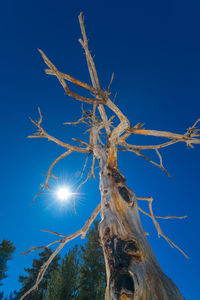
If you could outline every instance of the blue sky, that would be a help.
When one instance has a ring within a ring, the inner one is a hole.
[[[43,127],[51,134],[70,142],[72,137],[82,138],[82,131],[80,127],[71,128],[61,123],[75,120],[81,114],[80,103],[67,97],[55,78],[45,75],[44,70],[45,66],[36,48],[41,48],[60,70],[90,84],[84,54],[77,40],[80,36],[78,14],[83,10],[90,48],[95,56],[95,61],[102,87],[107,88],[112,72],[116,74],[111,89],[113,97],[117,93],[116,102],[127,116],[133,125],[139,122],[145,123],[145,128],[171,131],[183,134],[200,116],[200,52],[199,31],[200,25],[198,1],[102,1],[98,3],[94,1],[28,1],[1,1],[0,8],[0,27],[1,45],[0,49],[1,141],[1,186],[0,239],[10,239],[17,248],[13,260],[9,262],[8,278],[3,281],[2,289],[6,294],[19,287],[18,276],[24,274],[23,269],[31,265],[33,259],[37,254],[20,257],[19,253],[31,246],[44,245],[53,240],[53,236],[41,232],[41,229],[54,230],[68,235],[81,227],[99,202],[98,179],[91,181],[81,189],[77,202],[78,215],[74,214],[72,205],[61,206],[56,200],[53,192],[45,193],[30,207],[31,201],[37,192],[51,163],[63,150],[57,146],[44,140],[27,140],[28,135],[35,132],[35,128],[30,122],[29,117],[38,118],[37,109],[39,105],[44,117]],[[198,299],[199,267],[199,211],[200,207],[199,196],[200,149],[197,145],[193,150],[180,143],[162,150],[164,164],[176,182],[174,183],[159,169],[131,153],[120,153],[119,158],[119,166],[127,179],[127,183],[135,192],[137,196],[153,196],[155,215],[188,215],[188,220],[178,220],[160,221],[163,231],[189,255],[189,261],[176,250],[171,248],[162,238],[158,239],[155,229],[150,220],[142,216],[143,228],[150,233],[149,241],[165,273],[175,282],[186,299]],[[79,175],[84,163],[85,155],[73,154],[55,167],[54,174],[61,178],[56,182],[52,180],[52,191],[63,182],[75,189],[80,182]],[[133,137],[132,143],[146,143],[153,142],[150,138]],[[65,251],[77,242],[73,242],[66,247]],[[161,140],[154,139],[155,144]]]

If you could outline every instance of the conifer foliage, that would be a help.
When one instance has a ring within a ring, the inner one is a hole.
[[[78,299],[77,297],[77,293],[78,281],[77,281],[79,269],[78,252],[78,246],[76,246],[71,250],[69,250],[68,254],[66,254],[59,267],[59,268],[52,273],[50,282],[49,283],[47,288],[47,292],[45,293],[44,300],[60,300],[69,299],[73,300]]]
[[[48,287],[43,300],[89,300],[87,299],[96,300],[100,300],[104,299],[105,289],[106,284],[105,267],[104,263],[103,252],[99,242],[99,238],[98,227],[99,222],[95,221],[93,226],[90,230],[87,236],[87,241],[85,245],[80,247],[82,248],[78,252],[78,247],[76,246],[66,254],[65,258],[63,259],[59,268],[52,273],[50,283],[49,281]]]
[[[13,245],[13,243],[7,240],[2,240],[2,243],[0,245],[0,286],[2,285],[1,281],[7,277],[6,273],[7,271],[7,264],[8,260],[12,259],[12,255],[16,248]]]
[[[99,237],[98,226],[99,222],[95,221],[93,226],[88,233],[86,245],[81,247],[81,252],[80,254],[81,262],[79,280],[79,299],[84,300],[91,299],[100,300],[104,299],[105,290],[106,284],[106,280],[104,260],[103,253],[100,243]]]
[[[79,251],[77,244],[72,250],[71,248],[62,260],[60,264],[58,262],[61,257],[58,256],[53,260],[43,278],[37,289],[24,298],[26,300],[100,300],[104,299],[106,283],[106,276],[103,252],[100,243],[98,228],[99,222],[95,221],[88,233],[86,243],[81,246]],[[3,300],[19,300],[35,283],[39,271],[44,262],[49,258],[52,253],[51,249],[46,249],[39,254],[39,258],[33,260],[32,268],[24,268],[28,276],[20,276],[19,281],[22,285],[20,291],[12,293],[6,298]]]
[[[61,258],[58,256],[53,260],[37,289],[25,297],[25,300],[100,300],[104,299],[106,283],[106,276],[103,252],[100,243],[98,228],[99,222],[95,221],[88,234],[86,242],[79,251],[77,245],[72,249],[70,249],[59,265],[58,260]],[[39,259],[33,259],[32,268],[25,268],[28,276],[20,276],[19,281],[23,285],[18,293],[10,294],[9,298],[3,299],[5,300],[12,299],[17,300],[33,286],[36,280],[40,268],[53,252],[49,249],[46,249],[39,254]]]

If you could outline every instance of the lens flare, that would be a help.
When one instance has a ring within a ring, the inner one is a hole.
[[[65,201],[69,199],[72,194],[69,188],[67,187],[61,187],[56,191],[56,195],[58,199],[58,200],[63,201]]]

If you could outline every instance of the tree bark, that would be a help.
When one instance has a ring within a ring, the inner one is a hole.
[[[101,153],[100,166],[101,164],[100,178],[101,206],[101,221],[99,227],[99,231],[105,259],[107,279],[107,284],[105,300],[124,300],[128,299],[141,300],[178,300],[183,299],[177,287],[163,272],[148,242],[141,224],[138,212],[137,201],[134,192],[126,186],[126,181],[116,166],[112,166],[106,156],[106,153]]]

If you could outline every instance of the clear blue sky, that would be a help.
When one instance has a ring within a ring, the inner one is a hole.
[[[33,259],[37,254],[20,257],[19,253],[31,246],[45,245],[55,237],[41,232],[41,228],[69,234],[81,227],[99,202],[98,179],[83,187],[77,205],[78,215],[74,214],[72,207],[60,207],[52,193],[47,193],[39,198],[33,207],[29,204],[38,191],[50,164],[64,150],[51,143],[41,139],[29,140],[26,136],[36,131],[28,117],[37,118],[37,107],[40,106],[44,119],[43,126],[50,133],[66,141],[71,141],[71,136],[82,138],[80,128],[72,128],[62,125],[63,122],[75,120],[80,115],[80,103],[67,97],[55,78],[45,75],[44,70],[45,66],[36,48],[41,48],[60,70],[89,83],[89,78],[83,52],[78,42],[80,35],[78,16],[80,10],[84,12],[87,32],[102,86],[106,88],[113,71],[115,76],[112,88],[113,95],[117,92],[116,102],[134,125],[138,122],[144,122],[146,128],[172,131],[183,134],[200,116],[200,47],[199,36],[200,22],[198,1],[76,1],[30,1],[0,1],[0,29],[1,45],[0,49],[1,141],[0,153],[1,159],[1,184],[0,239],[10,239],[17,248],[13,259],[9,264],[8,278],[3,281],[2,289],[6,294],[19,287],[18,276],[24,274],[23,269],[31,265]],[[150,233],[149,241],[164,271],[177,285],[186,299],[199,299],[199,227],[200,193],[199,184],[200,162],[200,147],[196,146],[193,150],[180,143],[162,150],[164,164],[175,180],[175,184],[160,170],[132,153],[120,154],[119,165],[129,185],[138,196],[151,196],[155,197],[154,210],[157,215],[188,215],[188,220],[178,220],[160,221],[163,231],[189,255],[189,261],[176,250],[171,248],[162,238],[158,239],[155,229],[149,219],[142,217],[144,229]],[[79,182],[79,176],[85,157],[80,154],[74,154],[58,164],[53,173],[61,178],[57,183],[52,181],[52,190],[63,181],[76,188]],[[132,142],[146,143],[153,140],[133,137]]]

